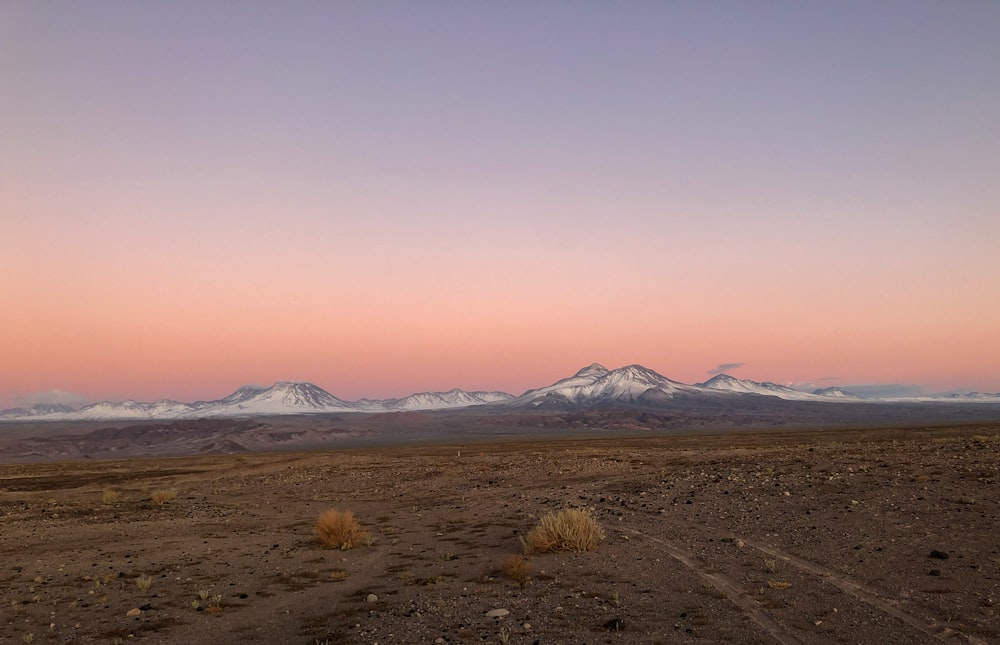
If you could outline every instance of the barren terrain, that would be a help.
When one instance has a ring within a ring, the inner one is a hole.
[[[605,433],[584,438],[462,443],[275,453],[0,465],[0,643],[543,643],[919,643],[940,642],[999,643],[1000,517],[996,493],[1000,472],[1000,424],[978,423],[941,427],[817,430],[748,431],[620,437]],[[568,507],[591,508],[608,535],[595,553],[532,554],[530,578],[523,587],[500,570],[505,558],[521,551],[520,539],[544,514]],[[311,534],[316,517],[328,508],[351,509],[374,537],[374,542],[348,551],[323,549]],[[154,504],[153,491],[177,491],[173,499]]]

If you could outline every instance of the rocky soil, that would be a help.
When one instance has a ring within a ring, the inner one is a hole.
[[[79,643],[563,643],[1000,643],[1000,511],[996,494],[1000,473],[1000,424],[867,430],[739,432],[631,438],[603,435],[582,439],[367,448],[330,451],[0,465],[0,643]],[[530,578],[523,587],[500,570],[505,559],[521,550],[521,538],[545,514],[572,507],[592,509],[608,536],[594,553],[532,554]],[[323,548],[311,534],[317,515],[329,508],[351,509],[375,539],[349,552]],[[155,504],[153,491],[176,491],[176,497]]]

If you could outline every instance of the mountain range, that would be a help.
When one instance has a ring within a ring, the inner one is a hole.
[[[665,408],[683,402],[711,406],[753,401],[761,397],[791,401],[879,403],[881,399],[862,399],[841,388],[833,387],[805,392],[774,383],[739,379],[726,374],[720,374],[705,382],[691,385],[672,380],[648,368],[635,364],[611,370],[594,363],[550,385],[530,390],[518,396],[496,391],[465,391],[457,388],[446,392],[421,392],[401,398],[344,400],[311,383],[283,381],[268,387],[244,386],[223,399],[190,403],[165,400],[148,403],[129,400],[121,402],[102,401],[76,409],[67,406],[46,404],[0,411],[0,420],[158,420],[330,413],[368,413],[456,409],[487,406],[499,410],[571,410],[620,407]],[[1000,402],[1000,394],[972,394],[912,399],[906,401]]]

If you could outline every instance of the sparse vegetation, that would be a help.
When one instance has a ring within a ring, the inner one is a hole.
[[[151,586],[153,581],[152,577],[144,574],[140,574],[136,579],[136,584],[139,589],[143,592],[148,592]]]
[[[362,543],[368,533],[358,522],[355,518],[352,511],[331,509],[320,515],[314,528],[314,533],[319,542],[327,547],[348,550]]]
[[[501,566],[501,571],[506,575],[518,583],[523,589],[530,578],[531,566],[530,561],[521,554],[514,554],[505,559]]]
[[[122,501],[123,497],[122,493],[114,489],[107,489],[102,492],[102,503],[108,505],[114,504]]]
[[[221,607],[222,595],[218,594],[213,596],[209,599],[208,604],[204,611],[209,614],[218,615],[222,613],[222,605]]]
[[[580,509],[565,509],[556,514],[548,514],[541,519],[538,525],[529,532],[523,543],[524,552],[528,554],[533,553],[559,551],[583,552],[596,550],[599,541],[605,538],[604,530],[589,511]]]
[[[159,489],[151,492],[151,499],[154,504],[161,505],[176,498],[177,492],[171,489]]]
[[[773,433],[648,438],[521,444],[465,449],[459,465],[445,447],[252,455],[253,470],[233,470],[229,454],[115,465],[83,459],[69,464],[0,465],[0,480],[8,489],[0,545],[19,555],[0,571],[0,643],[20,643],[32,631],[35,643],[181,641],[280,640],[290,624],[299,643],[382,642],[541,642],[733,642],[755,616],[771,616],[779,636],[805,633],[890,643],[899,633],[941,633],[940,625],[985,642],[995,633],[998,598],[987,569],[998,560],[990,522],[1000,503],[992,492],[1000,476],[1000,442],[982,445],[968,439],[977,425],[957,429],[841,430],[806,435]],[[543,517],[566,508],[587,509],[606,534],[593,553],[529,553],[527,536]],[[322,512],[349,509],[366,532],[350,553],[321,545],[312,532]],[[178,497],[164,506],[153,505],[152,490],[176,488]],[[121,503],[101,504],[105,489],[123,493]],[[964,440],[932,445],[930,438],[950,433]],[[510,615],[485,618],[488,611],[502,608]],[[144,594],[139,575],[152,579]],[[843,435],[852,441],[825,443]]]

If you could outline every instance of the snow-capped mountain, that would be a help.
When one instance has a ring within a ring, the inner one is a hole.
[[[241,388],[231,395],[204,410],[200,411],[200,416],[236,416],[330,412],[347,412],[357,410],[353,404],[338,398],[312,383],[281,381],[266,389],[247,387]]]
[[[467,392],[456,388],[446,392],[425,392],[413,394],[402,398],[382,401],[383,407],[393,410],[427,410],[457,408],[509,401],[515,397],[507,393],[496,391],[479,391]]]
[[[101,401],[76,410],[67,406],[37,406],[31,409],[19,408],[0,411],[0,419],[77,420],[124,420],[238,417],[301,414],[451,409],[493,403],[501,403],[514,399],[513,395],[504,392],[488,391],[466,392],[458,388],[445,392],[424,392],[397,399],[346,401],[311,383],[285,381],[276,383],[270,387],[244,386],[222,399],[189,404],[168,400],[146,403],[129,400],[121,402]]]
[[[625,403],[633,404],[670,399],[680,394],[705,394],[705,389],[674,381],[640,365],[630,365],[610,371],[602,365],[595,363],[580,370],[572,377],[564,378],[549,386],[530,390],[510,401],[510,405],[522,407],[555,407]]]
[[[1000,402],[1000,392],[996,393],[989,393],[972,392],[968,393],[954,393],[946,395],[942,398],[952,401],[992,402]]]
[[[75,412],[54,415],[61,418],[73,418],[95,420],[124,419],[181,418],[191,411],[191,406],[174,401],[166,400],[161,400],[154,403],[144,403],[131,400],[120,402],[103,401],[86,406]]]
[[[735,378],[727,374],[719,374],[705,382],[697,384],[701,387],[719,391],[747,394],[774,396],[789,400],[814,400],[816,395],[801,391],[790,387],[769,382],[760,382]]]
[[[197,407],[200,405],[211,405],[220,403],[228,405],[235,405],[253,399],[270,388],[253,385],[247,385],[239,388],[231,394],[218,401],[197,402],[192,406]]]
[[[102,401],[76,410],[62,405],[37,405],[31,408],[0,409],[0,420],[166,420],[330,413],[363,413],[455,409],[477,406],[491,406],[483,409],[494,411],[508,408],[550,410],[627,407],[665,408],[678,406],[712,413],[722,409],[730,410],[746,406],[758,411],[763,406],[788,405],[774,400],[856,403],[878,403],[967,402],[1000,403],[1000,394],[953,394],[900,399],[863,399],[839,387],[829,387],[809,393],[773,383],[742,380],[722,373],[703,383],[691,385],[672,380],[648,368],[635,364],[611,370],[594,363],[548,386],[529,390],[517,397],[498,391],[465,391],[457,388],[446,392],[421,392],[400,398],[344,400],[311,383],[283,381],[268,387],[244,386],[222,399],[189,403],[166,400],[147,403],[130,400],[120,402]]]
[[[77,419],[100,420],[125,419],[171,419],[267,415],[274,414],[306,414],[310,413],[354,411],[352,404],[337,398],[311,383],[279,382],[268,388],[247,386],[218,401],[200,401],[190,404],[169,400],[161,400],[151,403],[146,403],[129,400],[122,402],[103,401],[86,406],[75,412],[61,412],[46,417],[50,419]]]
[[[357,411],[354,404],[336,397],[325,390],[311,383],[303,382],[280,381],[269,387],[245,386],[240,388],[232,394],[218,401],[199,402],[193,405],[189,417],[211,417],[248,416],[350,412]]]
[[[43,404],[34,405],[26,408],[25,407],[13,408],[0,411],[0,418],[26,418],[63,413],[72,413],[76,410],[69,406],[61,404]]]
[[[813,395],[836,399],[859,399],[858,396],[840,387],[833,386],[814,390]]]

